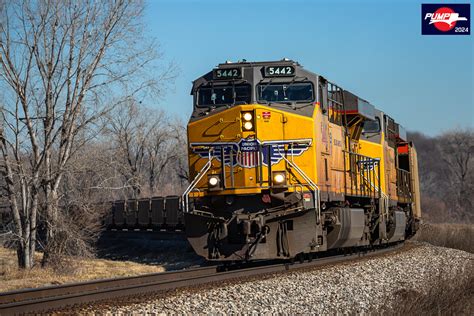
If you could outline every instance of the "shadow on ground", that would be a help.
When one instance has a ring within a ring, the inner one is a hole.
[[[205,264],[205,260],[196,255],[182,232],[161,232],[109,231],[102,234],[98,241],[97,248],[97,258],[122,261],[130,261],[144,264],[161,266],[167,270],[177,270]]]

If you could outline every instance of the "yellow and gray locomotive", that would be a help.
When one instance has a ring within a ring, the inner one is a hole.
[[[306,70],[299,63],[286,59],[268,62],[226,62],[194,81],[192,91],[194,107],[188,126],[190,185],[183,194],[182,199],[187,238],[196,252],[209,260],[226,261],[268,259],[287,259],[306,254],[344,248],[378,245],[399,242],[415,234],[421,216],[416,152],[414,146],[408,141],[404,129],[391,118],[368,102],[322,77]]]

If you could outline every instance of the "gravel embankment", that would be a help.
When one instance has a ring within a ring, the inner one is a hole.
[[[276,275],[265,279],[248,282],[223,284],[219,286],[179,290],[162,297],[153,298],[147,302],[133,304],[126,306],[101,306],[96,309],[88,308],[82,312],[98,312],[102,314],[164,314],[223,314],[234,313],[257,314],[267,313],[300,314],[325,314],[338,312],[355,313],[379,311],[383,309],[395,311],[400,309],[395,300],[400,300],[400,292],[410,295],[427,296],[443,287],[442,292],[452,291],[460,287],[467,287],[474,281],[474,254],[458,250],[433,246],[426,244],[421,244],[416,247],[384,256],[364,259],[342,264],[323,267],[312,270],[299,271]]]

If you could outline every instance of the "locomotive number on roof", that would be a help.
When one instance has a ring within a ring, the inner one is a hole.
[[[283,76],[281,77],[288,76],[294,76],[295,74],[295,68],[292,66],[268,66],[264,68],[264,73],[266,77],[272,77]]]
[[[242,72],[240,68],[228,68],[226,69],[215,69],[213,73],[214,80],[215,79],[229,79],[242,78]]]

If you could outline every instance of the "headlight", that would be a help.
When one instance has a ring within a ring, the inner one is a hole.
[[[241,116],[242,128],[243,131],[254,131],[255,126],[253,125],[255,124],[254,119],[254,112],[252,111],[243,111],[245,112],[241,112]]]
[[[219,177],[217,176],[209,176],[208,181],[208,183],[210,187],[214,187],[218,185],[219,183]]]
[[[284,171],[275,171],[277,172],[273,172],[273,184],[276,185],[285,185],[286,183],[286,172]]]
[[[254,125],[250,122],[245,122],[244,125],[243,124],[245,130],[252,130],[253,126]]]
[[[248,112],[247,112],[243,114],[243,119],[246,121],[251,121],[253,117],[252,113]]]

